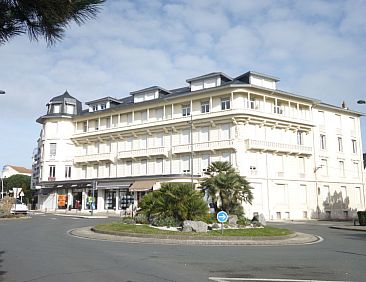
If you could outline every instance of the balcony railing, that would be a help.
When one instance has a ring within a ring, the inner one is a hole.
[[[292,154],[303,155],[312,155],[312,151],[313,151],[312,147],[302,145],[298,145],[288,144],[276,142],[260,140],[246,139],[248,140],[245,140],[247,150],[269,151],[270,152],[279,152]]]
[[[114,162],[115,160],[115,155],[111,153],[102,153],[100,154],[85,155],[79,156],[75,156],[74,159],[74,163],[83,163],[94,162],[107,161]]]
[[[130,158],[139,158],[155,156],[168,156],[168,149],[167,149],[164,147],[159,147],[155,148],[141,149],[134,150],[122,151],[118,153],[118,157],[119,159]]]
[[[210,141],[197,143],[193,144],[193,150],[194,152],[203,151],[211,151],[229,149],[235,149],[233,140],[221,140],[219,141]],[[191,145],[189,144],[184,144],[186,145],[181,145],[173,146],[172,148],[172,152],[173,154],[186,153],[191,151]]]

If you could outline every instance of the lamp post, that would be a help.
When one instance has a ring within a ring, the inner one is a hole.
[[[4,196],[3,191],[3,181],[2,172],[0,177],[1,181],[1,198],[2,200]]]
[[[193,119],[192,112],[191,110],[190,117],[190,135],[191,139],[190,137],[191,149],[191,185],[192,189],[194,187],[193,178]]]

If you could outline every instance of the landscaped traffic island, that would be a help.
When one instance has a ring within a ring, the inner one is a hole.
[[[116,234],[121,233],[121,235],[134,235],[132,234],[141,235],[141,234],[148,235],[156,236],[163,235],[167,235],[180,237],[184,236],[191,237],[189,236],[202,237],[232,237],[264,237],[285,236],[289,235],[294,234],[293,231],[287,229],[281,228],[277,228],[269,226],[258,228],[225,228],[222,235],[220,229],[210,230],[204,233],[196,232],[183,232],[174,230],[174,231],[158,229],[159,228],[152,227],[146,224],[129,224],[118,222],[113,222],[111,223],[103,224],[99,224],[94,227],[94,231],[99,232],[103,232]]]

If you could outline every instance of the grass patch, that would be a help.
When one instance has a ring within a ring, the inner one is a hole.
[[[138,225],[126,224],[118,222],[113,222],[111,223],[103,224],[99,224],[94,227],[97,229],[107,231],[111,231],[131,233],[145,234],[158,235],[167,235],[190,236],[221,236],[221,230],[213,230],[206,233],[184,232],[171,231],[165,230],[161,230],[151,227],[147,225]],[[287,229],[282,228],[278,228],[267,226],[263,228],[232,229],[225,229],[223,236],[242,236],[247,237],[270,236],[282,236],[292,234],[293,232]]]

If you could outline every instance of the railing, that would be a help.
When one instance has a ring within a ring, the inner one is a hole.
[[[118,157],[119,159],[128,158],[137,158],[141,157],[158,156],[167,156],[168,154],[168,149],[167,149],[164,147],[159,147],[155,148],[141,149],[135,150],[121,151],[118,153]]]
[[[110,153],[103,153],[99,154],[85,155],[79,156],[75,156],[74,159],[74,163],[81,163],[94,162],[105,161],[109,161],[114,162],[115,158],[114,154]]]
[[[219,141],[210,141],[197,143],[193,144],[193,150],[194,152],[203,151],[210,151],[228,149],[235,149],[233,140],[221,140]],[[190,152],[191,150],[191,145],[189,144],[187,145],[181,145],[173,146],[172,149],[172,153],[175,154]]]
[[[312,147],[310,147],[302,145],[298,145],[288,144],[276,142],[260,140],[247,139],[245,141],[247,149],[248,150],[270,151],[282,152],[286,153],[295,154],[312,155],[312,151],[313,151]]]

